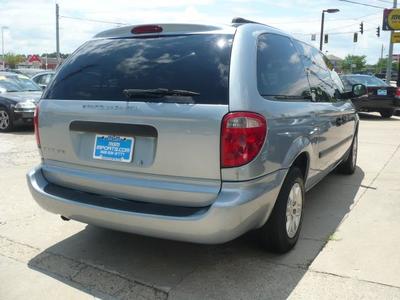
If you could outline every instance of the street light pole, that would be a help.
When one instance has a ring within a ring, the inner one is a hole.
[[[321,24],[320,39],[320,51],[322,51],[323,47],[323,39],[324,23],[324,16],[325,10],[322,11]]]
[[[4,45],[4,30],[9,28],[6,26],[2,26],[1,28],[1,32],[2,48],[2,66],[4,70],[5,68],[5,60]]]
[[[330,13],[335,13],[339,12],[339,9],[327,9],[322,11],[321,24],[320,41],[320,50],[321,52],[323,48],[323,44],[324,26],[324,14],[325,12]]]

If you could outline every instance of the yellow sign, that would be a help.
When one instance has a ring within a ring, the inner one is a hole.
[[[385,30],[400,30],[400,9],[384,9],[383,16],[383,20],[382,29]]]
[[[393,32],[392,39],[392,43],[400,43],[400,32]]]
[[[395,30],[398,29],[400,29],[400,10],[398,9],[394,9],[389,13],[388,18],[388,23],[389,27]]]

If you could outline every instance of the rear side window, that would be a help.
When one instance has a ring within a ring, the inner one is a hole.
[[[105,39],[89,41],[76,51],[63,65],[47,90],[43,98],[48,99],[124,101],[128,100],[123,91],[127,89],[153,89],[188,90],[200,94],[193,97],[194,103],[207,104],[228,104],[228,86],[230,59],[233,35],[209,34],[166,36],[150,38]],[[139,101],[151,101],[145,98]],[[156,102],[163,102],[162,98]]]
[[[268,33],[260,36],[258,41],[257,60],[257,77],[259,93],[263,96],[277,96],[290,98],[295,97],[307,99],[310,97],[310,88],[306,73],[300,57],[291,40],[284,36]]]
[[[308,71],[310,84],[312,93],[314,95],[314,99],[318,102],[335,102],[337,99],[337,89],[331,77],[331,72],[326,63],[324,57],[317,49],[309,45],[299,41],[295,41],[295,43],[298,48],[302,58],[304,65]]]

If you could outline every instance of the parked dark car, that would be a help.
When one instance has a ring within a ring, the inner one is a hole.
[[[349,75],[342,75],[341,78],[345,86],[345,90],[351,90],[353,85],[359,83],[367,86],[367,95],[353,99],[353,103],[358,111],[373,112],[379,112],[383,118],[389,118],[398,110],[400,110],[400,89],[391,86],[382,80],[372,75],[351,74]]]
[[[0,72],[0,132],[12,131],[15,125],[19,123],[28,123],[32,124],[36,105],[42,94],[42,89],[25,75],[9,72]]]

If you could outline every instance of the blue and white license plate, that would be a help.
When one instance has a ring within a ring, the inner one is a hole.
[[[134,138],[132,137],[115,136],[109,135],[96,135],[94,148],[93,155],[94,159],[106,160],[124,162],[130,162],[132,161],[134,142]]]
[[[377,95],[380,96],[387,96],[387,90],[385,89],[378,89],[377,91]]]

